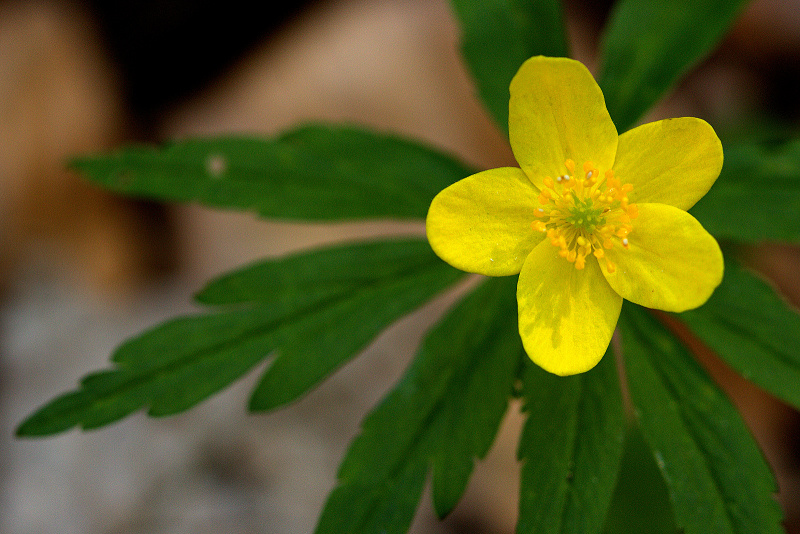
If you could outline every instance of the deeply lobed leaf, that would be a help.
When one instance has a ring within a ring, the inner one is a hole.
[[[620,323],[629,387],[638,422],[667,484],[677,525],[688,534],[713,532],[718,533],[752,534],[781,533],[781,512],[773,496],[777,488],[769,468],[735,408],[708,377],[688,351],[645,310],[631,305],[624,307]]]
[[[719,238],[745,242],[776,241],[800,241],[800,190],[800,139],[773,146],[753,143],[728,144],[725,148],[725,161],[720,176],[707,195],[694,206],[691,211],[707,230]]]
[[[680,315],[680,319],[684,321],[694,333],[743,376],[779,398],[800,409],[800,315],[775,293],[774,289],[766,282],[744,268],[733,257],[727,257],[725,276],[723,282],[703,307]]]
[[[200,296],[214,303],[246,302],[224,311],[171,320],[123,344],[113,356],[116,368],[85,377],[79,390],[60,397],[41,408],[20,425],[18,435],[47,435],[79,425],[87,429],[106,425],[148,405],[150,415],[160,416],[181,412],[231,383],[276,349],[281,351],[255,391],[252,403],[254,410],[271,408],[296,399],[366,346],[381,330],[464,276],[437,259],[424,240],[415,239],[347,245],[319,250],[257,264],[212,282]],[[335,260],[340,269],[326,273],[314,284],[318,271]],[[242,299],[236,289],[252,290],[253,299]],[[252,278],[254,272],[275,274],[275,278]],[[299,262],[307,268],[295,270]]]
[[[712,51],[746,4],[746,0],[713,0],[705,1],[683,0],[617,0],[604,33],[601,51],[601,66],[598,81],[604,93],[608,109],[619,131],[625,132],[690,69]]]
[[[508,114],[509,84],[519,68],[526,59],[536,55],[558,57],[567,56],[567,45],[560,2],[556,0],[487,0],[478,2],[467,0],[451,0],[452,7],[460,22],[462,33],[461,37],[462,55],[475,80],[478,92],[488,110],[502,131],[508,133]]]
[[[516,329],[513,279],[490,279],[463,300],[430,332],[411,366],[396,387],[365,419],[361,433],[353,442],[340,468],[338,486],[331,494],[318,524],[316,533],[405,532],[411,522],[429,470],[433,470],[433,494],[435,507],[440,516],[446,515],[456,503],[466,487],[475,458],[482,458],[490,447],[508,403],[522,351]]]
[[[520,494],[520,512],[517,527],[517,534],[538,533],[567,533],[584,534],[599,533],[603,526],[616,482],[622,455],[625,426],[621,395],[613,351],[609,349],[598,365],[589,372],[569,377],[561,377],[550,374],[530,363],[525,375],[523,392],[527,419],[519,444],[518,457],[523,461]]]
[[[177,141],[160,148],[137,146],[120,149],[114,153],[76,159],[71,165],[93,181],[116,192],[174,202],[194,201],[211,207],[250,211],[266,217],[311,220],[340,220],[366,218],[424,218],[431,200],[441,189],[473,172],[453,159],[422,144],[352,126],[315,124],[298,128],[272,139],[225,137]]]

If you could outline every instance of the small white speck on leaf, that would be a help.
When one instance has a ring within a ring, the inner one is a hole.
[[[227,169],[227,161],[225,157],[221,155],[217,154],[211,154],[206,161],[206,169],[210,176],[217,178],[221,177]]]

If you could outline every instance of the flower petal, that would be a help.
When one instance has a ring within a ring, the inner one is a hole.
[[[603,94],[587,68],[580,62],[566,58],[551,58],[539,56],[528,59],[522,66],[510,84],[509,127],[510,143],[517,161],[536,186],[541,188],[543,176],[554,177],[567,171],[564,164],[567,159],[574,160],[580,168],[585,161],[591,161],[601,171],[612,168],[617,148],[617,131],[606,108]]]
[[[722,145],[712,127],[701,119],[687,117],[663,120],[642,125],[620,135],[614,171],[616,176],[624,183],[631,183],[634,187],[628,196],[631,202],[668,204],[684,210],[691,208],[711,187],[719,175],[723,161]]]
[[[607,349],[620,313],[622,298],[607,284],[595,258],[590,259],[583,270],[578,270],[570,263],[558,256],[557,249],[545,240],[531,252],[519,276],[517,295],[519,310],[519,328],[524,347],[530,358],[538,365],[549,372],[564,376],[588,371],[598,363]]]
[[[630,234],[628,250],[618,246],[604,252],[607,258],[617,265],[615,272],[609,274],[604,262],[600,262],[605,276],[612,288],[624,298],[642,306],[673,312],[680,312],[698,307],[705,303],[722,279],[724,266],[722,253],[716,241],[693,216],[682,210],[663,204],[639,204],[639,215],[634,221],[633,230]]]
[[[426,222],[428,240],[436,254],[449,264],[464,271],[493,276],[504,276],[518,274],[528,254],[543,238],[543,234],[532,229],[531,224],[535,219],[534,211],[538,206],[537,200],[539,192],[535,189],[522,171],[517,168],[498,168],[481,172],[459,181],[440,192],[431,203]]]

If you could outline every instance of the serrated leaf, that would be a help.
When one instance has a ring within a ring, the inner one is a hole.
[[[647,311],[626,303],[620,323],[629,386],[635,411],[644,436],[652,450],[668,488],[677,526],[687,534],[724,533],[745,534],[782,533],[780,510],[773,496],[777,489],[770,470],[737,411],[683,346]]]
[[[679,316],[695,334],[744,377],[792,405],[800,409],[800,315],[775,293],[774,289],[766,282],[744,268],[734,258],[726,257],[724,279],[707,303],[702,307]]]
[[[266,217],[311,220],[339,220],[369,218],[425,218],[431,199],[442,189],[473,172],[452,158],[416,142],[351,126],[317,124],[301,127],[272,139],[225,137],[177,141],[159,148],[136,146],[121,149],[113,153],[75,159],[71,165],[94,182],[119,193],[175,202],[198,202],[210,207],[250,211]]]
[[[456,306],[428,335],[412,365],[396,387],[365,419],[361,433],[353,442],[339,470],[339,484],[329,497],[316,530],[317,534],[380,532],[404,533],[413,518],[428,472],[432,468],[434,506],[441,517],[446,515],[456,503],[466,487],[475,458],[481,458],[488,452],[508,403],[522,351],[516,324],[515,279],[489,279]]]
[[[800,157],[800,138],[775,146],[751,143],[730,144],[725,146],[725,160],[720,176],[707,195],[692,208],[691,212],[704,226],[707,230],[718,238],[748,242],[771,241],[800,241]]]
[[[87,430],[109,424],[147,405],[151,416],[170,415],[186,409],[230,384],[277,348],[280,352],[257,390],[254,402],[257,408],[274,407],[299,397],[354,355],[389,324],[464,276],[438,259],[423,239],[353,244],[319,250],[257,264],[212,283],[201,295],[217,303],[241,302],[228,311],[171,320],[123,344],[112,357],[117,367],[85,377],[79,390],[61,396],[34,413],[18,428],[18,435],[47,435],[80,425]],[[247,303],[236,293],[226,294],[225,288],[251,289],[256,298]],[[279,377],[288,370],[294,373],[266,392],[267,377]],[[317,270],[336,262],[339,269],[322,273],[316,281]],[[252,279],[253,272],[275,274],[275,278]]]
[[[589,534],[601,532],[613,493],[622,455],[625,426],[621,394],[613,351],[610,347],[600,363],[588,373],[563,378],[548,373],[530,363],[525,376],[523,389],[527,419],[520,441],[518,456],[524,463],[521,470],[520,511],[517,527],[517,534],[562,533]]]
[[[604,93],[607,107],[619,131],[625,132],[688,71],[713,50],[746,4],[746,0],[617,0],[604,33],[601,49],[601,66],[598,82]]]
[[[461,27],[462,55],[476,83],[479,94],[487,109],[503,132],[508,133],[509,86],[512,78],[525,60],[537,54],[556,57],[567,56],[568,52],[560,2],[556,0],[489,0],[477,2],[469,0],[450,0]]]
[[[401,277],[410,271],[427,269],[435,261],[427,244],[423,239],[406,239],[402,240],[354,243],[344,246],[332,246],[313,254],[313,260],[306,254],[298,254],[275,260],[258,261],[220,276],[206,284],[196,297],[199,302],[209,305],[222,305],[255,303],[300,306],[299,300],[318,303],[339,295],[347,294],[380,280]]]

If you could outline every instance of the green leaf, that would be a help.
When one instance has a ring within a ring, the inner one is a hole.
[[[525,410],[528,416],[520,441],[518,456],[524,462],[521,473],[520,506],[517,533],[564,533],[589,534],[601,532],[610,504],[620,465],[625,431],[624,415],[614,353],[610,348],[600,363],[589,372],[571,377],[559,377],[548,373],[530,363],[524,381]]]
[[[602,534],[677,534],[666,486],[650,449],[644,440],[639,428],[634,425],[629,425],[626,436],[618,483],[615,490]]]
[[[414,142],[349,126],[311,125],[293,130],[273,139],[230,137],[182,140],[159,148],[137,146],[125,148],[111,154],[86,157],[73,161],[72,166],[100,185],[123,194],[177,202],[195,201],[211,207],[251,211],[266,217],[315,220],[337,220],[367,218],[424,218],[432,198],[443,188],[474,172],[450,157]]]
[[[764,281],[745,269],[730,257],[726,257],[725,276],[722,283],[703,307],[684,313],[679,316],[695,334],[744,377],[795,407],[800,408],[800,315],[775,293],[774,289]]]
[[[742,143],[725,146],[725,160],[720,176],[709,192],[690,211],[704,226],[707,230],[718,238],[748,242],[771,241],[800,241],[800,138],[777,145]]]
[[[777,489],[770,470],[736,409],[720,391],[686,349],[647,311],[626,303],[620,323],[629,386],[635,412],[645,438],[652,450],[668,488],[677,525],[688,534],[705,533],[765,534],[781,532],[781,512],[773,496]]]
[[[313,251],[286,258],[256,264],[211,283],[199,296],[209,302],[227,305],[225,311],[171,320],[123,344],[112,357],[116,368],[87,376],[81,383],[81,388],[53,400],[20,424],[18,435],[48,435],[79,425],[86,429],[107,425],[149,404],[149,415],[162,416],[183,411],[231,383],[276,349],[280,352],[254,394],[253,402],[255,409],[271,408],[298,398],[367,345],[369,341],[393,321],[414,309],[437,293],[464,276],[439,260],[423,239],[354,244]],[[253,293],[253,300],[236,293],[236,289]],[[253,273],[265,274],[266,278],[253,278]],[[335,264],[337,269],[320,271]]]
[[[501,129],[507,134],[508,126],[509,84],[524,61],[533,56],[540,55],[559,57],[568,55],[561,5],[558,0],[489,0],[477,2],[470,0],[451,0],[452,6],[460,22],[462,34],[462,55],[476,82],[478,91],[487,109]]]
[[[607,107],[619,131],[625,132],[686,73],[714,49],[746,3],[746,0],[618,0],[606,28],[601,49],[601,67],[598,81],[604,93]]]
[[[329,497],[316,530],[317,534],[378,532],[404,533],[411,522],[428,472],[432,468],[433,500],[438,514],[443,517],[455,506],[466,486],[476,458],[483,458],[490,447],[506,409],[522,354],[516,321],[515,278],[488,279],[462,301],[430,332],[411,366],[399,383],[363,422],[361,434],[354,440],[339,470],[339,484]]]

